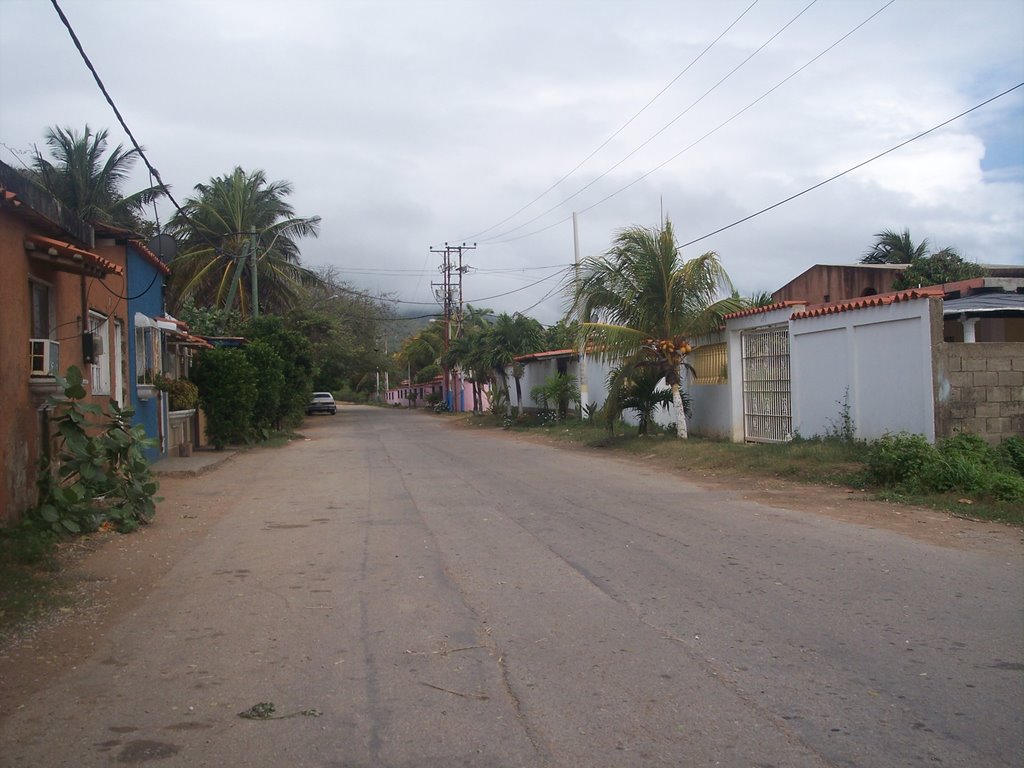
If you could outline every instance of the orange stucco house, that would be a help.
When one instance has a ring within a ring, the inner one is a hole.
[[[94,229],[64,210],[52,196],[0,162],[0,392],[0,526],[16,524],[25,510],[35,504],[38,461],[52,450],[48,396],[57,390],[53,376],[75,365],[83,371],[89,400],[102,405],[113,399],[125,404],[128,391],[126,358],[128,327],[124,249],[108,248],[96,253]]]

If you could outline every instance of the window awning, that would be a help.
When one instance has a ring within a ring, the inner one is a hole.
[[[62,241],[40,235],[30,234],[25,238],[25,249],[33,256],[46,262],[60,271],[79,273],[102,278],[110,274],[123,275],[123,267],[99,255]]]

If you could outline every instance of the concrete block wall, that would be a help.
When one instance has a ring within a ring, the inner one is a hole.
[[[1024,436],[1024,342],[1000,343],[942,343],[936,350],[936,436],[945,437],[960,432],[975,433],[993,444],[1011,436]]]

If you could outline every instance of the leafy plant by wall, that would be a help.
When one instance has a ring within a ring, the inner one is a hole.
[[[49,398],[54,410],[51,422],[58,436],[53,460],[43,460],[39,479],[40,502],[28,516],[38,524],[60,534],[78,533],[97,529],[106,520],[122,531],[130,531],[151,520],[155,513],[155,494],[160,484],[152,478],[144,449],[155,444],[155,440],[146,437],[143,426],[131,426],[132,410],[110,401],[107,412],[95,404],[81,402],[86,397],[81,370],[71,366],[64,378],[58,378],[65,399]]]
[[[206,435],[218,450],[229,444],[245,443],[251,440],[253,435],[253,407],[258,395],[258,373],[241,350],[218,348],[204,351],[197,357],[191,373],[191,378],[198,387],[200,403],[207,418]]]

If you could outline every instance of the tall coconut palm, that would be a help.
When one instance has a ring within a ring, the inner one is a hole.
[[[282,312],[294,306],[301,295],[302,287],[316,283],[316,275],[301,266],[298,238],[318,236],[320,217],[296,217],[292,206],[284,200],[294,189],[287,181],[268,181],[263,170],[246,171],[237,166],[231,173],[196,185],[195,195],[187,199],[170,224],[171,231],[179,240],[180,254],[172,265],[171,296],[174,307],[191,297],[199,304],[230,309],[236,294],[242,314],[250,314],[252,305],[251,286],[254,269],[258,278],[259,307]]]
[[[625,366],[653,368],[663,376],[671,390],[676,413],[677,436],[687,438],[686,416],[681,391],[681,368],[694,346],[694,338],[720,328],[723,314],[744,308],[746,302],[731,295],[732,285],[716,254],[711,251],[688,261],[682,259],[670,220],[666,219],[661,228],[630,227],[619,232],[611,248],[601,257],[589,257],[582,262],[580,277],[568,286],[574,309],[581,321],[582,341],[597,350],[599,355]]]
[[[907,264],[927,256],[929,252],[929,242],[927,238],[915,245],[908,228],[900,232],[889,229],[885,229],[874,235],[875,241],[871,248],[861,259],[862,264]]]
[[[71,128],[49,127],[44,137],[52,159],[45,158],[37,149],[32,161],[31,175],[66,207],[84,221],[114,225],[136,230],[143,226],[143,207],[152,203],[165,193],[159,186],[152,186],[128,195],[123,194],[122,187],[127,180],[139,154],[136,149],[125,150],[122,144],[107,153],[108,133],[105,128],[94,133],[87,124],[81,134]]]

